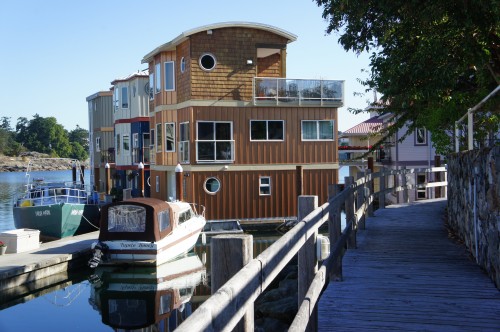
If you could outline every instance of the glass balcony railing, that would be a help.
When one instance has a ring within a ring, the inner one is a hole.
[[[336,80],[319,80],[299,79],[275,78],[255,77],[253,81],[253,95],[255,105],[307,105],[334,106],[338,107],[343,106],[344,96],[344,81]]]

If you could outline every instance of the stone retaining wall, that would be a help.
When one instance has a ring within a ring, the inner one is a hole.
[[[500,187],[499,183],[500,173],[500,147],[496,147],[454,154],[448,158],[448,222],[457,235],[463,240],[479,265],[485,269],[498,288],[500,288]],[[474,213],[474,204],[476,208],[476,213]],[[474,216],[476,215],[476,223]]]

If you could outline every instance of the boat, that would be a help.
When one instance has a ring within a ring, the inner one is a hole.
[[[101,210],[100,230],[98,240],[91,245],[93,256],[89,262],[89,266],[93,268],[100,264],[113,265],[113,264],[160,265],[188,252],[194,247],[206,222],[204,215],[204,207],[200,206],[201,211],[197,212],[196,205],[181,201],[168,202],[154,198],[133,198],[123,201],[110,203],[103,206]]]
[[[103,323],[115,329],[124,330],[136,330],[141,329],[154,331],[167,329],[158,329],[160,325],[174,328],[184,320],[192,311],[190,302],[197,286],[207,282],[206,268],[196,254],[189,254],[158,266],[98,266],[89,279],[91,286],[89,301],[90,305],[101,314]]]
[[[98,193],[92,190],[89,185],[85,185],[83,170],[78,160],[66,158],[33,158],[28,164],[26,172],[27,183],[23,191],[14,196],[13,209],[14,226],[19,229],[31,229],[40,230],[40,239],[48,241],[98,230],[100,207]],[[57,163],[66,163],[72,167],[72,181],[46,181],[42,178],[32,178],[31,173],[36,164]]]

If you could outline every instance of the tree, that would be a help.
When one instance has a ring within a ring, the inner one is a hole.
[[[376,1],[354,0],[316,0],[317,5],[323,7],[323,17],[328,20],[327,33],[339,32],[339,42],[347,51],[362,52],[371,52],[369,77],[362,82],[368,90],[375,89],[383,95],[382,101],[386,106],[383,112],[389,112],[395,115],[396,122],[383,132],[388,137],[405,125],[409,125],[408,133],[419,127],[426,127],[433,135],[433,143],[441,154],[450,150],[454,122],[491,92],[500,82],[500,0],[456,1],[438,0],[430,2],[399,0],[380,0]],[[500,124],[498,96],[476,113],[477,125],[482,124],[475,136],[479,138],[488,131],[498,132]]]
[[[31,120],[28,121],[25,117],[18,118],[18,122],[16,125],[16,140],[26,148],[31,151],[35,151],[61,157],[70,157],[71,153],[71,147],[68,133],[62,125],[58,124],[56,119],[52,117],[45,118],[41,117],[36,113]]]
[[[89,144],[89,134],[88,130],[82,128],[77,125],[75,129],[69,132],[69,139],[72,144],[73,150],[73,154],[72,158],[80,159],[81,160],[85,160],[88,158]],[[76,157],[77,154],[80,157]]]

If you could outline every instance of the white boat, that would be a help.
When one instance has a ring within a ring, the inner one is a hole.
[[[92,268],[100,264],[116,264],[159,265],[172,260],[190,251],[195,245],[206,222],[204,215],[204,207],[198,212],[194,205],[182,201],[168,202],[154,198],[135,198],[105,205],[101,209],[101,224],[98,241],[91,245],[95,256],[88,262]]]
[[[142,329],[156,331],[161,324],[171,325],[170,319],[177,319],[176,311],[185,311],[187,316],[190,312],[190,301],[195,291],[195,287],[206,281],[206,268],[196,254],[189,254],[159,266],[133,266],[125,267],[109,266],[97,267],[90,280],[92,285],[89,302],[94,309],[100,312],[104,323],[116,329]],[[189,309],[185,310],[187,305]]]

